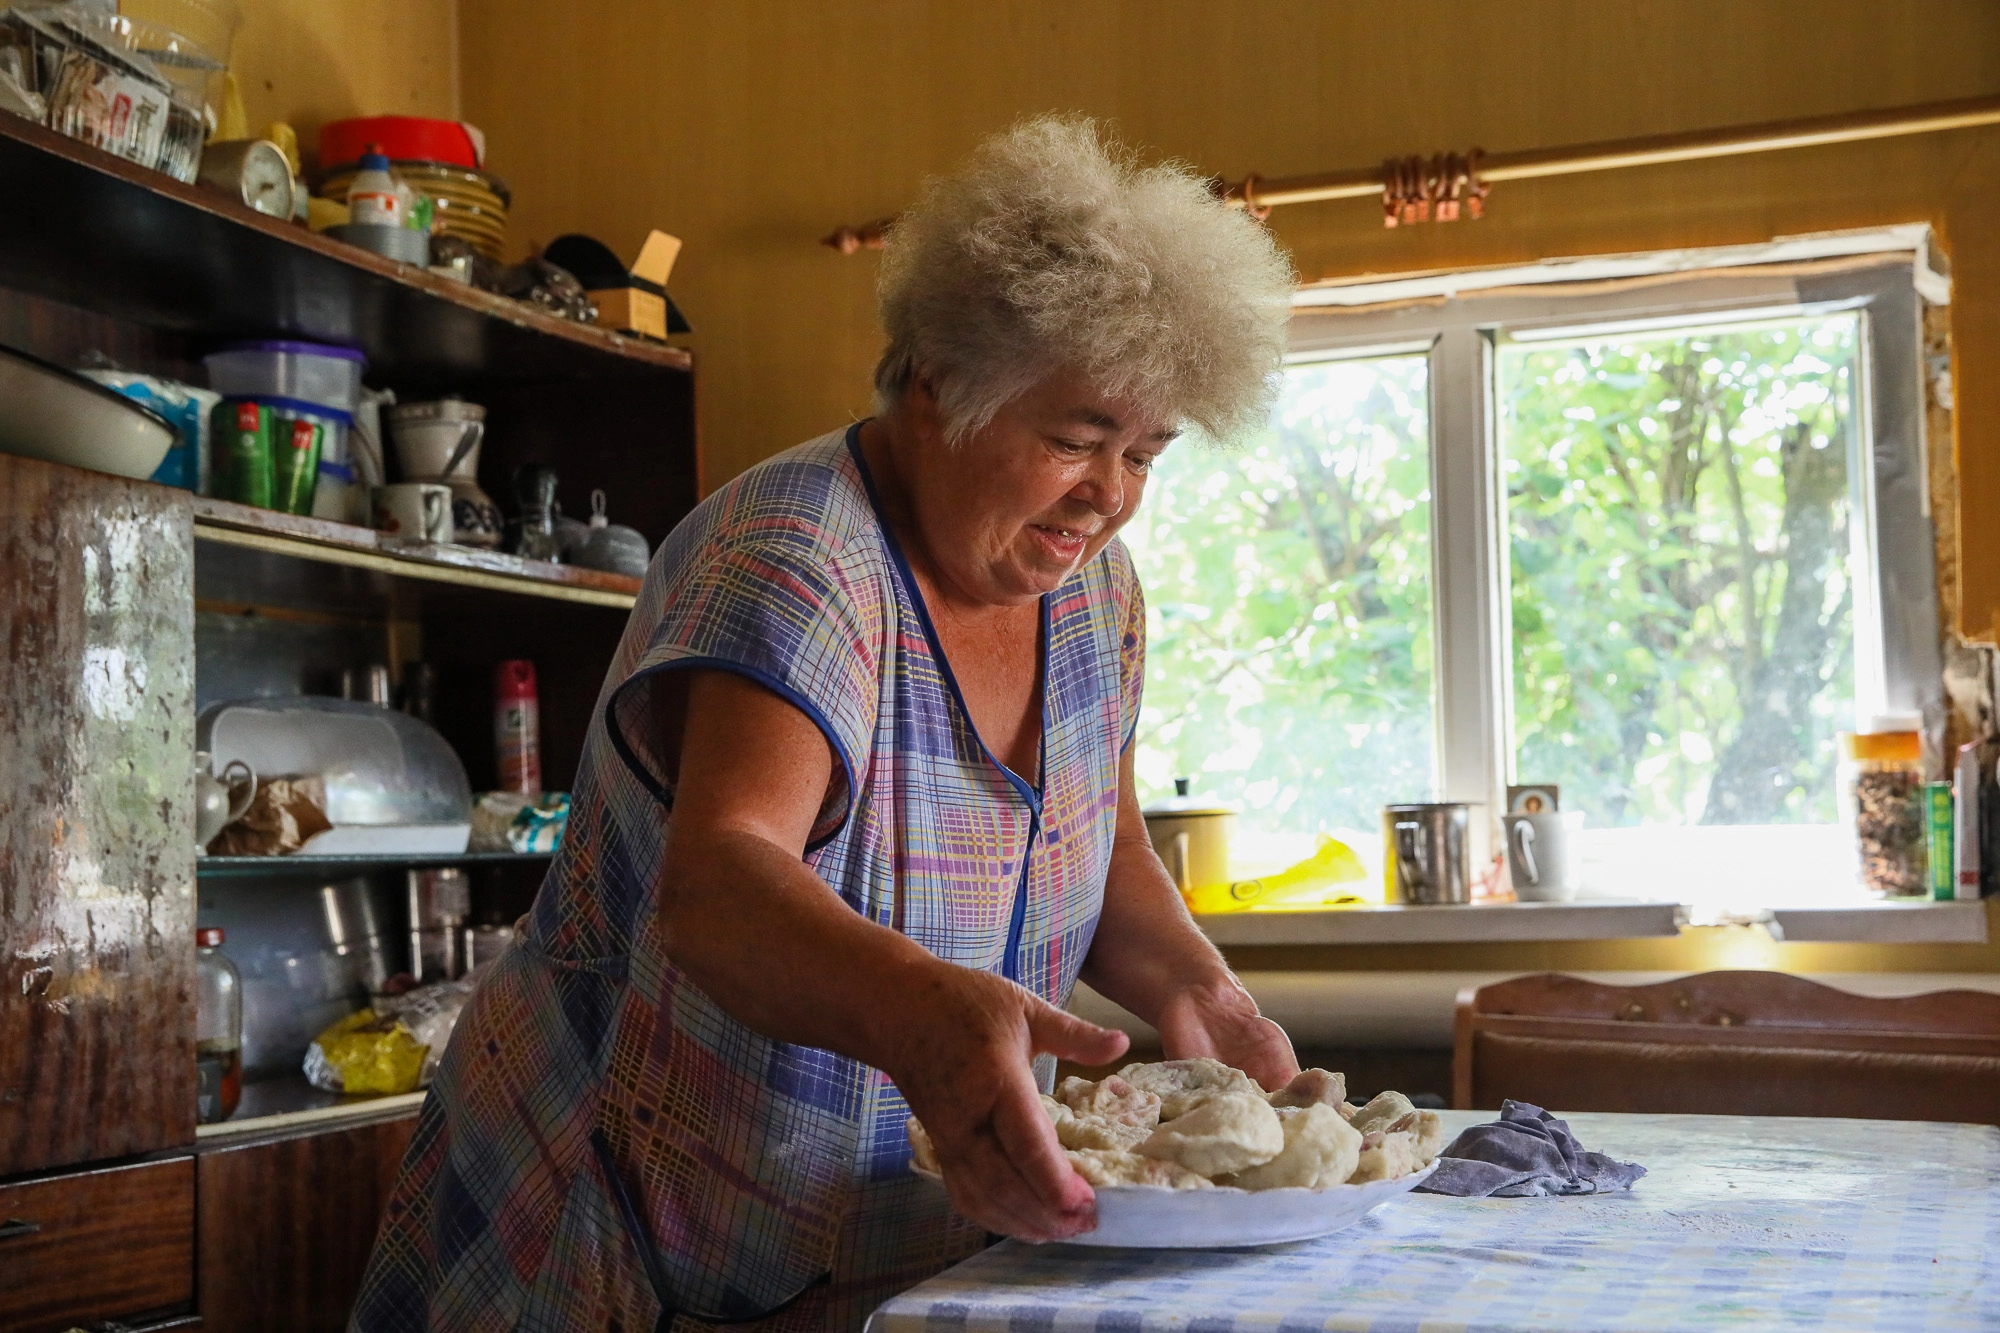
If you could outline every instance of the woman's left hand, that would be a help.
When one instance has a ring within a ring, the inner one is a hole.
[[[1166,1000],[1158,1019],[1165,1054],[1169,1060],[1208,1056],[1246,1072],[1268,1091],[1280,1088],[1300,1071],[1290,1040],[1280,1026],[1259,1014],[1254,1001],[1235,978],[1226,974],[1221,980],[1185,988]]]

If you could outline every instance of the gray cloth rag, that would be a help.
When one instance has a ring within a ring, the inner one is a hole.
[[[1440,1155],[1437,1170],[1416,1190],[1460,1197],[1517,1197],[1598,1193],[1626,1189],[1647,1173],[1643,1166],[1616,1161],[1602,1154],[1583,1150],[1564,1121],[1531,1104],[1506,1099],[1498,1121],[1466,1128]]]

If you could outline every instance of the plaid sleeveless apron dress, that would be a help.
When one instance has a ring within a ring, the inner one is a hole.
[[[673,796],[647,728],[649,683],[666,671],[727,670],[752,678],[798,707],[824,732],[838,762],[804,860],[853,909],[955,963],[1004,975],[1058,1007],[1066,1002],[1092,940],[1112,850],[1120,756],[1138,718],[1144,642],[1144,602],[1125,549],[1116,541],[1043,600],[1043,763],[1034,782],[1001,766],[975,733],[906,562],[881,518],[854,426],[792,449],[744,473],[691,512],[656,555],[603,690],[581,762],[566,838],[514,947],[492,966],[463,1014],[419,1118],[352,1317],[356,1333],[626,1330],[753,1323],[760,1331],[858,1328],[879,1302],[981,1248],[988,1240],[907,1169],[906,1105],[887,1076],[848,1057],[767,1039],[735,1021],[672,964],[653,909]]]

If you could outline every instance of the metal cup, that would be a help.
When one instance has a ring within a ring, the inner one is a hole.
[[[1462,803],[1424,803],[1385,806],[1383,812],[1384,867],[1388,902],[1415,905],[1465,904],[1471,901],[1471,883],[1468,867],[1469,804]]]

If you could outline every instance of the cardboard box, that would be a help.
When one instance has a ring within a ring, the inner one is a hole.
[[[683,243],[677,238],[657,230],[652,231],[629,267],[617,259],[615,253],[594,238],[575,234],[559,238],[545,249],[543,258],[570,271],[586,289],[597,309],[597,325],[618,331],[663,340],[668,334],[691,331],[666,294],[665,287]]]

